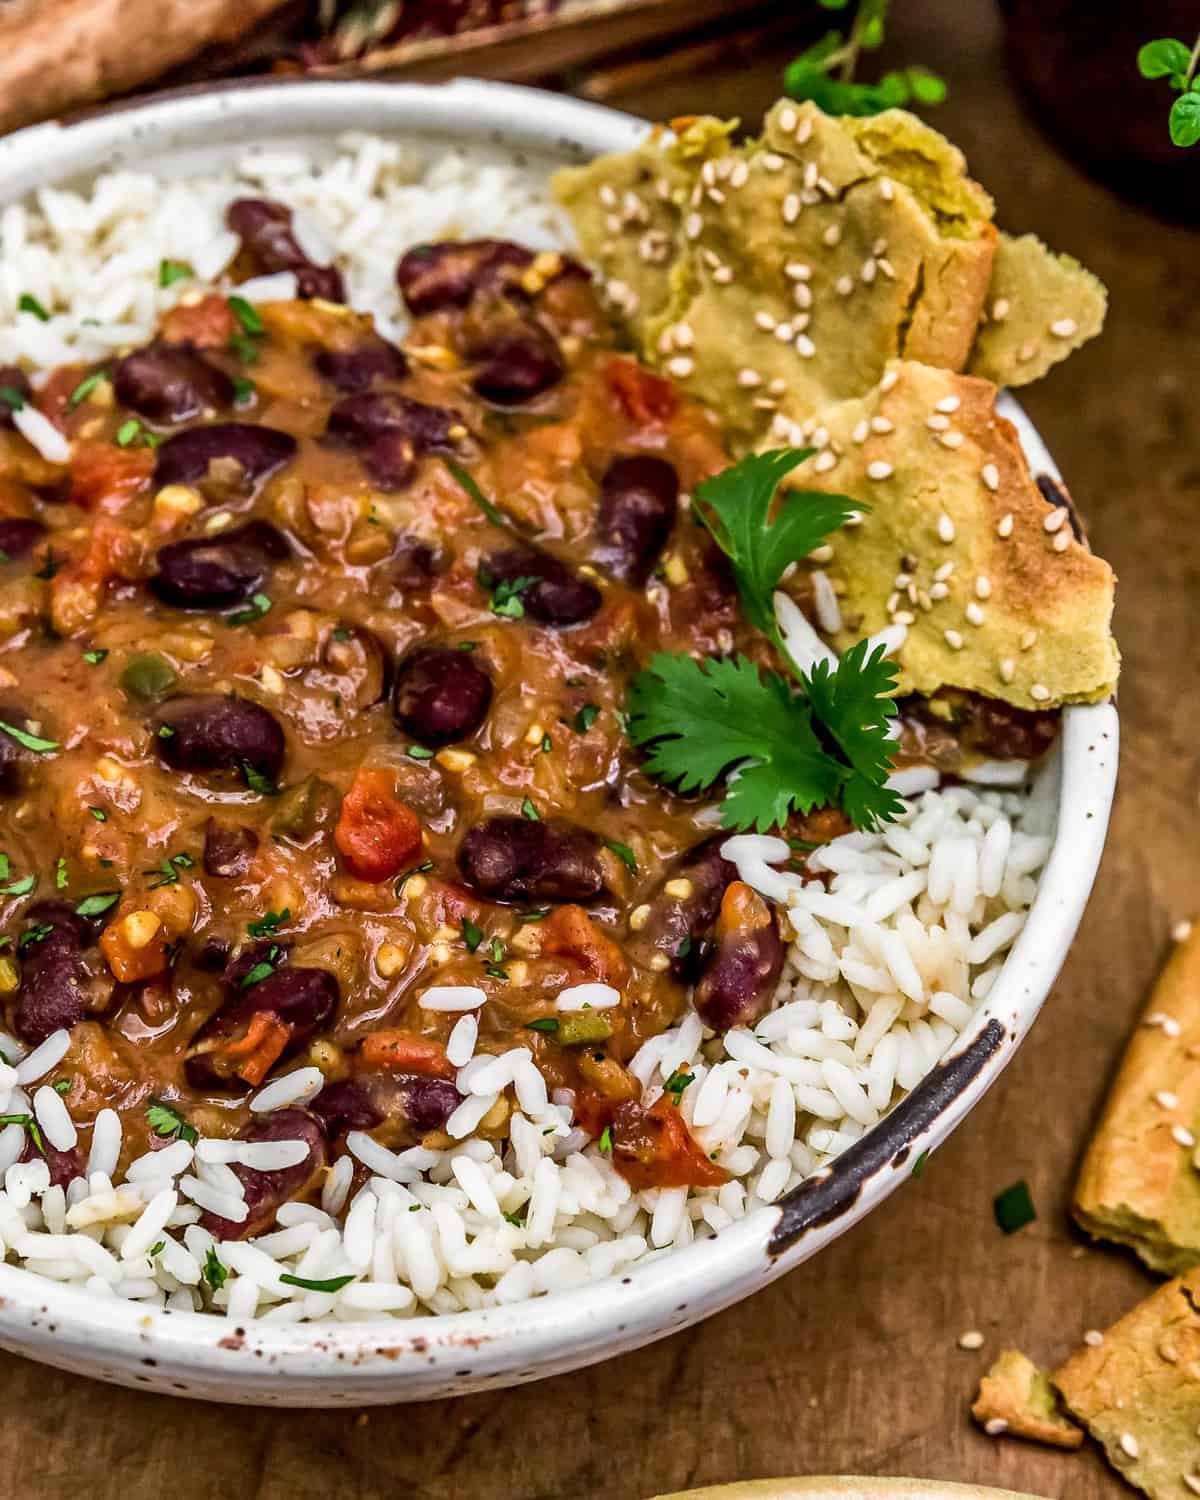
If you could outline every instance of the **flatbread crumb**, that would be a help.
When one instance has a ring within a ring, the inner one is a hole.
[[[1079,1449],[1083,1440],[1083,1431],[1065,1416],[1047,1374],[1019,1350],[1005,1349],[981,1381],[979,1393],[971,1409],[972,1415],[989,1436],[1011,1435],[1069,1450]]]

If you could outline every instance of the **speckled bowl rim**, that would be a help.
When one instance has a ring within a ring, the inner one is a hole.
[[[971,1484],[906,1478],[839,1476],[812,1476],[744,1481],[658,1496],[653,1500],[1039,1500],[1030,1495]]]
[[[956,1049],[886,1118],[825,1172],[715,1238],[636,1265],[626,1275],[532,1302],[417,1320],[303,1325],[236,1325],[212,1315],[163,1312],[57,1285],[16,1267],[0,1265],[0,1348],[113,1382],[221,1401],[308,1406],[361,1405],[455,1395],[549,1376],[639,1347],[726,1307],[800,1264],[859,1220],[910,1175],[912,1160],[940,1144],[994,1081],[1031,1025],[1056,977],[1078,925],[1101,856],[1117,771],[1118,723],[1113,704],[1067,709],[1059,747],[1042,774],[1059,778],[1059,826],[1031,914],[988,998]],[[210,154],[270,137],[333,137],[350,127],[504,146],[519,154],[565,161],[628,148],[645,134],[645,123],[605,108],[523,87],[467,80],[440,85],[285,80],[189,89],[29,129],[0,140],[0,206],[43,184],[64,184],[115,164],[144,165],[166,153]],[[1058,477],[1052,459],[1020,407],[1006,395],[1002,410],[1017,426],[1033,472]]]

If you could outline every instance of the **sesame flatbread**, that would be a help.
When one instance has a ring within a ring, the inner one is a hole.
[[[1173,1274],[1200,1265],[1200,1171],[1197,1167],[1195,1131],[1200,1118],[1200,933],[1199,929],[1175,949],[1155,987],[1148,1008],[1129,1043],[1097,1131],[1089,1147],[1075,1191],[1074,1214],[1081,1226],[1094,1236],[1129,1245],[1154,1270]]]
[[[908,629],[898,656],[901,690],[931,695],[944,687],[975,691],[1029,709],[1103,700],[1114,687],[1120,659],[1110,629],[1115,581],[1111,568],[1074,535],[1067,506],[1050,506],[1030,474],[1015,428],[995,411],[996,387],[982,380],[908,362],[893,364],[868,395],[832,407],[819,418],[778,434],[790,442],[807,442],[818,449],[787,481],[797,487],[846,493],[872,506],[860,522],[831,536],[824,569],[838,595],[842,627],[830,636],[839,651],[893,624]]]
[[[971,1408],[972,1416],[990,1436],[1006,1434],[1070,1450],[1080,1448],[1084,1432],[1063,1414],[1058,1398],[1046,1373],[1019,1350],[1009,1349],[1003,1351],[981,1381],[979,1393]]]
[[[1100,332],[1106,314],[1107,294],[1102,283],[1070,256],[1054,253],[1034,235],[1015,237],[1002,234],[997,244],[985,310],[967,366],[969,372],[1003,385],[1018,386],[1032,382]]]
[[[963,155],[941,135],[905,111],[891,110],[866,120],[829,117],[811,104],[779,103],[767,114],[762,137],[734,148],[727,125],[709,117],[676,123],[675,136],[655,135],[634,151],[558,172],[554,190],[574,219],[581,247],[600,270],[609,298],[642,353],[719,411],[737,443],[750,444],[764,436],[775,413],[801,422],[830,403],[867,392],[897,356],[960,371],[971,357],[1017,383],[1034,377],[1099,328],[1104,302],[1090,278],[1084,307],[1072,264],[1045,251],[1031,238],[1005,244],[1002,287],[995,287],[996,232],[991,198],[969,176]],[[1008,329],[988,322],[987,306],[1009,302],[1013,321]]]
[[[1050,1377],[1070,1411],[1104,1447],[1107,1457],[1126,1480],[1156,1500],[1182,1500],[1200,1493],[1200,1316],[1200,1271],[1194,1271],[1163,1286],[1104,1333],[1101,1341],[1078,1352]]]

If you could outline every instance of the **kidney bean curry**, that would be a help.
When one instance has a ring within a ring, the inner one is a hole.
[[[284,1198],[312,1195],[349,1129],[367,1130],[390,1148],[439,1143],[460,1100],[444,1045],[461,1012],[422,1006],[431,987],[477,986],[480,1052],[527,1046],[551,1090],[572,1090],[576,1119],[636,1186],[719,1183],[725,1175],[692,1140],[669,1092],[647,1111],[627,1064],[639,1045],[677,1020],[689,996],[712,1028],[754,1021],[771,999],[785,958],[777,915],[724,858],[712,798],[677,795],[646,774],[623,720],[627,683],[655,652],[771,660],[772,645],[746,621],[724,556],[688,508],[693,487],[729,466],[717,418],[619,349],[585,271],[570,259],[493,240],[423,246],[406,253],[396,273],[413,322],[400,349],[344,304],[339,273],[304,261],[280,206],[247,199],[229,211],[243,244],[239,275],[295,270],[299,299],[256,305],[232,295],[184,298],[151,343],[103,367],[60,369],[34,397],[21,371],[0,371],[0,876],[0,987],[10,1029],[27,1047],[66,1027],[72,1041],[54,1077],[83,1131],[105,1105],[122,1115],[125,1160],[182,1133],[308,1140],[307,1162],[275,1174],[239,1167],[252,1213],[243,1225],[207,1218],[219,1234],[258,1233]],[[953,771],[967,747],[1025,757],[1046,747],[1057,719],[969,701],[911,706],[903,751]],[[281,1070],[316,1063],[326,1086],[307,1106],[254,1116],[247,1100]],[[22,402],[34,403],[71,443],[66,465],[48,462],[12,425]],[[834,807],[789,820],[796,855],[850,826]],[[615,1008],[556,1009],[561,990],[596,981],[620,991]],[[500,1138],[511,1106],[503,1096],[475,1129]],[[65,1182],[81,1161],[31,1140]]]

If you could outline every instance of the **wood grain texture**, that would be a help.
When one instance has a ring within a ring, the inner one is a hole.
[[[1191,686],[1198,663],[1200,461],[1193,394],[1200,388],[1200,313],[1196,293],[1197,234],[1161,226],[1084,179],[1036,134],[1006,78],[990,0],[914,0],[898,7],[891,53],[931,65],[949,77],[952,97],[935,118],[962,145],[1012,231],[1031,230],[1082,259],[1109,284],[1112,305],[1107,333],[1024,397],[1088,518],[1093,541],[1121,574],[1117,626],[1124,652],[1122,784],[1104,868],[1069,963],[1033,1035],[984,1102],[914,1182],[818,1258],[734,1310],[633,1356],[532,1387],[363,1416],[207,1407],[100,1387],[11,1358],[0,1365],[0,1464],[5,1500],[94,1500],[398,1500],[634,1500],[692,1485],[791,1473],[885,1473],[981,1482],[1042,1496],[1113,1500],[1130,1493],[1089,1447],[1074,1456],[982,1436],[966,1417],[979,1375],[1004,1343],[1051,1363],[1066,1355],[1087,1328],[1106,1325],[1154,1285],[1125,1253],[1084,1248],[1065,1217],[1071,1178],[1124,1040],[1166,949],[1171,923],[1189,914],[1200,887],[1200,703]],[[728,64],[615,101],[661,116],[701,106],[754,119],[775,95],[784,48],[758,65]],[[992,1224],[991,1197],[1020,1176],[1030,1181],[1039,1220],[1009,1239]],[[956,1336],[971,1327],[987,1335],[982,1352],[959,1351]]]

